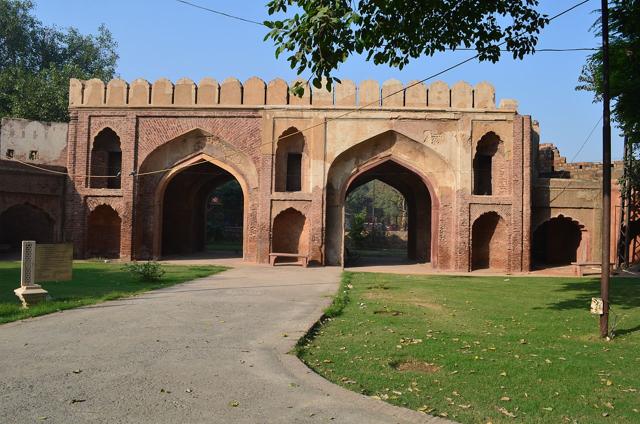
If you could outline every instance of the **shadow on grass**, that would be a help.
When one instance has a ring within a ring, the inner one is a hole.
[[[579,280],[574,279],[565,281],[557,291],[569,293],[574,293],[574,295],[567,299],[563,299],[555,303],[549,305],[549,309],[559,310],[580,309],[588,308],[591,302],[591,297],[600,297],[600,284],[599,280],[592,279],[586,280]],[[624,278],[612,278],[609,291],[610,303],[614,308],[630,309],[640,306],[640,279]]]

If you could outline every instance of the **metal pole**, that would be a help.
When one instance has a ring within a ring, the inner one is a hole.
[[[625,181],[625,188],[626,192],[623,194],[625,197],[626,209],[624,212],[625,216],[624,229],[625,229],[624,236],[624,268],[628,270],[630,261],[629,257],[630,255],[630,242],[629,238],[630,234],[630,218],[632,197],[631,196],[632,188],[630,180],[632,167],[632,154],[633,156],[632,148],[627,137],[624,138],[625,147],[625,172],[626,176]]]
[[[609,294],[610,272],[611,195],[611,138],[610,115],[609,70],[609,36],[608,13],[608,0],[601,0],[602,25],[603,83],[603,174],[602,197],[602,225],[601,229],[602,247],[601,280],[601,296],[603,303],[603,310],[600,319],[600,335],[603,339],[609,336]]]

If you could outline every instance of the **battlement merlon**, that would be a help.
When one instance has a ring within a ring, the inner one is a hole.
[[[130,83],[120,79],[113,79],[106,84],[98,79],[82,80],[70,79],[69,108],[124,107],[191,107],[244,106],[252,107],[269,106],[287,106],[340,107],[394,108],[486,110],[517,112],[518,104],[516,100],[503,98],[496,109],[495,88],[489,82],[480,82],[474,87],[462,80],[450,87],[445,82],[436,81],[427,86],[423,83],[410,82],[404,85],[399,80],[389,79],[381,85],[375,80],[363,80],[358,86],[350,79],[334,85],[332,91],[311,87],[304,80],[305,91],[302,97],[291,95],[286,81],[277,78],[267,83],[258,77],[251,77],[242,84],[237,78],[227,78],[220,84],[213,78],[203,78],[198,85],[188,78],[182,78],[174,84],[164,77],[151,84],[143,79],[137,79]]]

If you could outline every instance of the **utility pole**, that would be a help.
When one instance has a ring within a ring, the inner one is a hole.
[[[610,114],[609,69],[609,36],[608,13],[608,0],[601,0],[602,39],[603,87],[603,174],[602,197],[602,225],[601,229],[602,249],[601,278],[601,295],[603,306],[602,313],[600,317],[600,336],[606,339],[609,335],[609,285],[610,281],[611,209],[611,137]]]

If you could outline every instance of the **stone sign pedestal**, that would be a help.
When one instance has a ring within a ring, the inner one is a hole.
[[[14,290],[14,292],[18,297],[21,301],[24,308],[31,306],[46,300],[49,298],[48,292],[40,286],[36,284],[29,286],[22,286]]]
[[[48,292],[39,285],[35,283],[36,279],[35,270],[36,248],[36,241],[22,241],[21,281],[20,282],[21,286],[13,291],[22,302],[23,307],[28,307],[44,301],[49,297]]]

